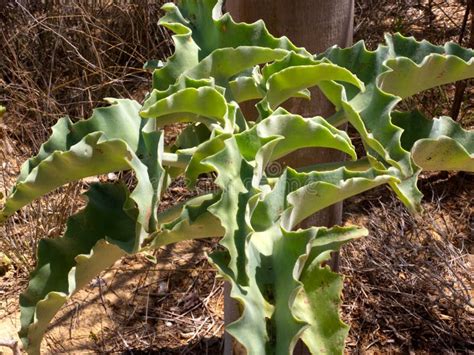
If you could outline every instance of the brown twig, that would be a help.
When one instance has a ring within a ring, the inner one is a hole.
[[[466,80],[456,82],[456,87],[455,94],[451,111],[451,116],[453,120],[457,121],[459,116],[460,111],[463,100],[464,94],[468,84],[468,80]],[[470,38],[468,44],[469,47],[474,48],[474,0],[469,0],[467,4],[466,11],[463,20],[462,28],[461,33],[459,38],[459,42],[461,45],[463,39],[468,18],[471,12],[471,19]]]

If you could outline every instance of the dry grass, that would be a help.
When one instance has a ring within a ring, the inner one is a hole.
[[[345,247],[342,256],[342,272],[347,275],[344,293],[344,317],[352,325],[348,348],[353,353],[375,352],[392,347],[399,353],[454,353],[474,350],[474,340],[472,336],[474,329],[473,265],[469,265],[469,254],[473,253],[474,245],[472,240],[474,213],[471,196],[474,186],[473,176],[466,174],[449,175],[439,174],[423,181],[423,189],[428,201],[424,203],[425,213],[422,217],[410,215],[401,204],[382,188],[363,198],[355,198],[347,204],[346,221],[363,225],[369,229],[370,236]]]

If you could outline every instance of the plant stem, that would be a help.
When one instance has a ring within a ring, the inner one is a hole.
[[[343,110],[340,110],[328,118],[327,121],[329,123],[335,127],[341,126],[341,125],[345,124],[348,120],[348,119]]]

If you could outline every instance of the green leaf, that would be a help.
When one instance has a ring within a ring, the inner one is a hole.
[[[269,80],[271,76],[283,70],[291,67],[306,66],[317,65],[321,63],[319,60],[314,59],[314,57],[300,54],[293,51],[289,53],[284,57],[280,60],[276,60],[272,63],[270,63],[264,66],[262,72],[262,80],[264,84]]]
[[[145,99],[145,102],[142,110],[148,108],[157,102],[179,92],[184,89],[191,88],[200,89],[198,88],[206,87],[213,88],[217,90],[223,90],[216,86],[213,78],[200,79],[196,80],[183,75],[181,75],[177,81],[172,85],[171,85],[164,90],[154,89],[151,92]]]
[[[347,327],[339,319],[337,308],[340,302],[340,287],[322,288],[327,279],[326,275],[319,273],[309,280],[307,270],[302,274],[309,256],[312,263],[316,260],[327,260],[329,250],[335,252],[342,243],[366,234],[365,230],[335,227],[334,229],[316,228],[289,233],[275,224],[264,231],[253,233],[250,237],[246,252],[248,260],[247,271],[250,277],[248,285],[239,284],[226,265],[233,256],[226,253],[214,253],[210,258],[218,268],[221,275],[232,284],[231,296],[242,305],[242,315],[238,320],[227,326],[226,330],[244,346],[249,354],[291,354],[298,339],[306,328],[317,334],[316,343],[321,346],[329,346],[340,351],[344,345],[343,341]],[[306,298],[312,303],[318,294],[326,296],[331,303],[330,308],[324,308],[328,305],[322,300],[311,305],[319,306],[303,318],[298,311],[304,307]],[[325,328],[330,337],[324,338],[319,330]]]
[[[408,113],[395,112],[393,115],[394,123],[404,130],[401,139],[402,145],[406,150],[411,151],[412,157],[415,163],[424,170],[433,171],[445,170],[474,172],[474,132],[465,130],[457,123],[450,118],[445,116],[431,120],[427,119],[420,113],[415,111]]]
[[[439,46],[435,46],[426,41],[418,42],[412,38],[406,38],[398,34],[393,36],[386,35],[386,39],[389,49],[389,55],[392,57],[386,61],[386,66],[392,69],[381,74],[378,78],[378,86],[387,93],[391,93],[400,97],[405,98],[434,87],[453,82],[474,77],[474,50],[469,49],[465,49],[454,43],[448,43],[443,47]]]
[[[256,124],[250,129],[235,136],[241,153],[248,160],[254,160],[257,155],[259,150],[263,149],[271,138],[281,138],[277,145],[274,147],[269,158],[270,161],[278,159],[298,149],[308,147],[321,147],[337,149],[342,151],[349,155],[352,159],[356,159],[356,153],[348,135],[343,131],[337,129],[332,126],[322,117],[303,118],[302,116],[291,114],[284,110],[280,109],[270,116]]]
[[[157,119],[158,126],[161,127],[168,124],[182,122],[200,122],[205,124],[212,130],[215,126],[224,128],[226,125],[227,103],[224,97],[215,89],[211,87],[201,87],[199,88],[187,88],[155,102],[148,99],[141,111],[140,115],[145,118],[152,118]]]
[[[317,58],[325,58],[336,64],[346,68],[359,77],[366,85],[366,91],[359,93],[348,85],[340,86],[340,95],[336,95],[334,87],[327,90],[334,104],[342,109],[347,118],[360,134],[367,147],[375,167],[383,169],[386,163],[400,170],[400,183],[391,183],[392,187],[403,202],[413,211],[421,210],[420,202],[422,195],[415,185],[420,171],[413,161],[410,153],[401,146],[402,129],[392,123],[391,113],[401,99],[426,89],[452,81],[473,77],[474,51],[451,44],[441,47],[432,45],[425,41],[418,42],[412,38],[406,38],[400,35],[386,36],[387,45],[378,47],[376,51],[367,51],[362,41],[348,49],[332,48]]]
[[[203,163],[211,166],[214,171],[217,171],[218,176],[215,182],[223,192],[218,202],[209,207],[208,210],[220,220],[222,226],[226,231],[220,243],[228,250],[230,254],[237,256],[230,261],[229,267],[238,278],[239,284],[246,285],[248,281],[245,269],[246,265],[245,252],[245,247],[248,237],[252,230],[247,222],[247,207],[250,199],[255,193],[252,183],[253,168],[240,154],[235,139],[231,138],[224,141],[224,148],[217,153],[204,160]]]
[[[62,120],[54,127],[52,136],[41,148],[39,154],[24,164],[18,180],[0,213],[0,223],[30,202],[63,185],[83,178],[112,172],[132,169],[136,175],[138,183],[131,197],[127,210],[138,222],[137,228],[143,228],[147,231],[154,229],[156,222],[156,210],[163,183],[163,170],[161,166],[162,142],[161,132],[155,132],[150,126],[154,123],[140,120],[136,103],[128,100],[118,100],[111,106],[96,110],[90,119],[72,124],[66,119]],[[135,151],[142,157],[143,163],[138,157]],[[126,140],[131,141],[130,146]],[[146,125],[141,129],[142,124]]]
[[[215,50],[205,58],[196,66],[184,72],[184,76],[196,79],[207,78],[211,77],[215,79],[217,85],[227,87],[230,78],[244,71],[257,65],[269,62],[283,58],[288,54],[288,51],[283,49],[252,46],[239,46],[236,48],[223,48]]]
[[[224,149],[225,145],[225,140],[231,136],[228,134],[223,134],[215,137],[199,145],[196,149],[192,150],[192,156],[191,160],[188,165],[185,172],[186,179],[186,183],[188,187],[193,187],[195,184],[199,175],[213,171],[214,166],[205,161],[208,158]],[[186,152],[185,150],[180,152]]]
[[[272,115],[261,121],[245,132],[235,135],[235,137],[241,153],[246,160],[251,161],[256,160],[256,166],[253,185],[259,184],[263,173],[269,163],[301,148],[314,147],[320,147],[336,149],[346,153],[352,158],[356,160],[356,154],[350,139],[344,131],[340,131],[329,124],[322,117],[304,118],[298,115],[293,115],[282,109],[278,109]]]
[[[89,281],[100,272],[108,267],[125,254],[135,252],[137,243],[136,222],[124,209],[130,197],[127,189],[123,184],[113,185],[98,184],[92,186],[86,194],[89,200],[86,208],[82,211],[68,219],[67,227],[64,237],[56,239],[44,239],[40,241],[38,252],[38,265],[31,275],[28,289],[20,296],[21,320],[20,336],[27,352],[31,354],[39,354],[41,341],[49,323],[60,308],[74,292],[86,286]]]
[[[456,44],[450,42],[444,46],[435,46],[426,41],[417,42],[413,37],[405,37],[399,34],[385,35],[386,45],[379,45],[376,51],[368,51],[362,40],[352,47],[343,49],[334,46],[316,58],[320,59],[325,58],[336,64],[346,68],[352,72],[368,86],[375,85],[384,91],[403,98],[427,89],[473,76],[473,66],[474,50],[463,48]],[[349,100],[359,93],[345,84]]]
[[[111,105],[107,107],[99,108],[95,109],[92,115],[89,119],[79,121],[73,124],[68,117],[60,119],[52,129],[52,136],[41,147],[38,155],[30,159],[22,165],[19,180],[23,182],[36,166],[57,151],[66,151],[81,141],[87,134],[98,132],[103,132],[104,136],[110,139],[117,139],[125,141],[132,151],[136,151],[138,147],[140,138],[140,128],[142,123],[138,114],[140,106],[136,101],[119,99],[106,99]]]
[[[354,75],[346,69],[330,63],[321,63],[313,65],[304,65],[286,68],[270,76],[266,84],[268,90],[265,99],[268,103],[271,109],[274,109],[301,90],[316,86],[325,81],[341,81],[349,83],[353,85],[360,90],[364,90],[364,84]]]
[[[170,244],[186,240],[223,236],[225,232],[220,223],[219,219],[208,211],[209,207],[217,202],[221,198],[220,194],[210,194],[192,199],[178,208],[182,211],[178,217],[169,222],[165,223],[159,216],[158,219],[161,225],[160,230],[151,236],[150,248],[158,248]]]
[[[302,334],[302,339],[312,354],[343,354],[349,327],[341,321],[339,314],[339,309],[341,305],[341,296],[343,285],[343,276],[333,272],[326,264],[331,258],[331,252],[338,251],[343,244],[353,240],[367,235],[367,230],[354,227],[343,228],[339,227],[328,229],[322,229],[310,244],[310,251],[299,279],[303,287],[297,295],[292,309],[294,316],[304,321],[309,325]]]
[[[163,6],[166,15],[160,19],[159,23],[174,32],[173,41],[175,45],[175,53],[168,60],[164,67],[155,71],[153,77],[153,87],[162,90],[173,84],[182,73],[195,67],[198,63],[217,49],[228,48],[235,48],[245,46],[252,46],[289,51],[294,51],[304,54],[309,55],[306,51],[293,45],[286,37],[276,38],[269,33],[262,20],[253,24],[235,23],[228,13],[222,16],[222,1],[212,0],[195,1],[191,0],[180,0],[176,5],[169,3]]]
[[[288,169],[288,175],[281,177],[287,181],[287,193],[288,208],[283,212],[281,225],[289,231],[306,218],[315,213],[335,203],[386,183],[398,181],[394,170],[382,170],[372,169],[361,172],[350,171],[344,168],[341,168],[333,171],[304,173],[298,173],[292,169]]]
[[[252,235],[248,244],[246,254],[248,261],[247,271],[250,276],[248,286],[237,282],[230,272],[226,271],[224,262],[220,259],[218,254],[210,256],[212,260],[226,279],[232,283],[231,296],[242,305],[242,315],[239,319],[227,326],[226,331],[239,341],[246,349],[249,354],[291,354],[300,333],[303,329],[304,323],[294,317],[291,311],[292,299],[300,285],[294,272],[295,264],[302,254],[305,254],[308,241],[307,237],[284,232],[276,225],[272,229]]]
[[[262,99],[265,93],[259,86],[257,81],[252,77],[244,76],[240,76],[235,79],[229,82],[229,87],[232,94],[232,98],[239,103],[255,99]]]
[[[85,177],[98,175],[116,171],[132,169],[136,172],[139,183],[132,197],[140,209],[139,221],[146,229],[150,216],[146,214],[152,204],[153,188],[149,179],[147,168],[124,141],[118,140],[107,140],[102,132],[87,134],[79,143],[73,145],[67,152],[56,151],[37,165],[24,179],[20,179],[7,199],[3,209],[0,213],[0,221],[5,219],[24,206],[39,197],[65,184]],[[129,208],[134,208],[135,204]]]
[[[142,129],[142,146],[139,152],[142,161],[147,169],[147,177],[140,174],[136,174],[139,179],[138,188],[144,185],[143,181],[147,178],[153,190],[151,204],[148,206],[145,205],[139,206],[147,208],[147,215],[149,219],[149,225],[147,230],[152,231],[156,229],[158,221],[157,215],[162,191],[166,189],[166,175],[161,163],[164,155],[164,138],[162,132],[157,130],[156,123],[155,121],[148,121]],[[148,187],[142,191],[147,194]]]

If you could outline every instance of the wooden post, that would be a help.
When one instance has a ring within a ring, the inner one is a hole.
[[[227,0],[225,4],[225,10],[229,12],[236,21],[253,22],[259,19],[263,19],[271,33],[276,36],[287,36],[298,46],[302,46],[312,53],[319,53],[336,44],[342,47],[346,47],[352,44],[353,34],[354,0],[242,0]],[[343,154],[334,150],[324,149],[302,149],[282,159],[282,164],[298,167],[312,164],[337,161],[343,159]],[[318,90],[312,90],[312,101],[293,100],[286,106],[290,111],[308,117],[319,115],[327,117],[334,111],[333,107],[322,95]],[[300,226],[305,227],[317,225],[330,226],[341,222],[342,212],[342,204],[330,207],[305,220]],[[237,305],[230,299],[228,291],[226,292],[225,309],[225,318],[226,324],[238,318],[239,312]],[[231,336],[226,335],[224,354],[238,354],[243,353],[242,349],[233,349]],[[295,350],[294,354],[304,354],[308,352],[300,343]],[[337,256],[333,265],[337,269]]]

